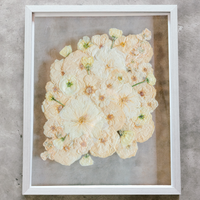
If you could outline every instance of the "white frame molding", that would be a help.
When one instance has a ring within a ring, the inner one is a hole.
[[[32,5],[25,7],[25,36],[24,71],[24,107],[23,130],[23,195],[112,195],[124,195],[122,194],[131,195],[177,195],[181,194],[180,160],[180,141],[179,118],[179,97],[178,74],[178,43],[177,20],[177,5],[101,5],[95,6],[91,5],[83,6],[76,6],[72,5],[64,6],[47,5],[38,6]],[[169,68],[170,86],[170,141],[171,163],[171,185],[99,185],[55,186],[31,186],[32,178],[32,173],[33,125],[34,91],[34,17],[71,16],[149,16],[151,15],[168,15],[168,21]]]

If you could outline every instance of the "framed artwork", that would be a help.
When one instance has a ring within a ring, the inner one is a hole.
[[[23,195],[30,195],[119,195],[126,194],[133,195],[160,194],[172,194],[176,195],[181,193],[180,168],[179,96],[178,72],[177,5],[171,5],[89,5],[85,6],[63,5],[33,6],[25,6],[25,43],[24,66],[24,112],[23,135]],[[110,89],[111,85],[115,89]]]

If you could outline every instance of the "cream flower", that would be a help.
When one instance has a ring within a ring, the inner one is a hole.
[[[104,35],[94,35],[91,39],[92,43],[98,46],[99,48],[100,49],[104,47],[106,47],[110,48],[112,43],[112,42],[109,38],[107,34],[102,34]]]
[[[106,58],[106,62],[108,66],[108,67],[120,70],[125,70],[126,72],[126,63],[125,65],[126,55],[122,52],[120,51],[116,48],[112,49],[111,49],[107,55]]]
[[[57,137],[57,138],[64,137],[64,132],[62,127],[58,121],[54,119],[49,119],[45,124],[43,128],[44,128],[44,135],[46,135],[46,137],[54,138]]]
[[[147,77],[148,74],[153,73],[153,69],[151,64],[150,63],[146,63],[142,62],[144,63],[139,64],[136,69],[137,71],[141,73],[143,77]]]
[[[69,132],[70,133],[70,137],[72,140],[77,137],[79,137],[84,134],[88,134],[92,135],[92,130],[96,125],[104,116],[100,109],[96,107],[94,103],[92,102],[88,96],[84,95],[80,96],[79,95],[76,99],[72,99],[68,101],[66,105],[62,110],[59,115],[64,121],[63,123],[65,132]]]
[[[151,38],[151,31],[146,28],[146,29],[142,31],[142,33],[137,35],[137,38],[140,40],[150,40]]]
[[[100,89],[98,90],[93,94],[92,94],[91,98],[97,106],[101,107],[102,108],[109,105],[112,100],[113,102],[116,97],[117,99],[117,97],[114,93],[107,91],[109,90],[104,90]]]
[[[79,162],[81,166],[88,166],[93,165],[94,162],[89,154],[84,155],[82,158],[81,158]]]
[[[122,146],[126,146],[131,145],[135,137],[135,133],[132,131],[127,131],[129,130],[125,131],[119,131],[120,135],[121,142]]]
[[[56,99],[55,98],[51,92],[47,92],[45,96],[46,98],[46,100],[51,101],[55,101],[63,106],[65,105]]]
[[[126,55],[130,53],[130,52],[133,47],[131,40],[130,42],[130,37],[121,36],[120,38],[119,36],[119,38],[115,40],[114,44],[114,48],[116,48],[126,54]]]
[[[144,40],[145,41],[139,41],[133,48],[130,53],[131,55],[132,60],[138,63],[144,62],[147,63],[150,61],[153,55],[153,50],[149,42],[148,42]]]
[[[111,126],[107,129],[102,131],[101,132],[96,139],[98,139],[92,147],[90,151],[91,155],[98,157],[105,158],[112,155],[116,150],[116,145],[119,139],[119,136],[115,130]]]
[[[109,31],[109,35],[111,36],[113,41],[112,40],[111,50],[113,47],[113,45],[116,39],[122,36],[123,33],[122,30],[117,29],[115,28],[111,28]]]
[[[122,128],[124,124],[125,120],[125,116],[126,117],[123,111],[120,107],[120,106],[115,103],[111,102],[108,106],[102,108],[103,111],[106,117],[107,123],[115,129],[116,131]]]
[[[116,147],[116,151],[119,157],[123,159],[130,158],[136,155],[138,148],[137,142],[135,141],[132,142],[131,145],[123,146],[120,141],[119,141]]]
[[[92,57],[87,58],[89,57],[82,57],[81,62],[87,71],[89,75],[90,73],[90,69],[92,66],[94,62],[94,58],[91,56]]]
[[[80,39],[77,45],[77,49],[84,51],[92,45],[91,41],[90,43],[90,38],[88,36],[84,36],[83,39]]]
[[[153,73],[149,73],[151,74],[148,74],[146,79],[147,83],[151,85],[155,85],[156,81],[156,79]]]
[[[61,81],[60,80],[59,86],[60,90],[66,95],[72,95],[76,94],[79,90],[80,89],[78,81],[75,76],[69,75],[65,75]]]
[[[139,110],[141,103],[141,99],[139,95],[134,91],[129,83],[127,83],[122,86],[118,92],[119,96],[117,103],[123,110],[127,118],[129,119],[133,118],[133,117],[138,115]]]
[[[111,37],[116,39],[122,36],[123,32],[123,31],[115,28],[111,28],[109,31],[109,34]]]
[[[59,139],[55,139],[53,142],[53,144],[58,150],[62,150],[64,146],[64,143],[65,137]]]
[[[90,96],[96,92],[96,91],[99,87],[100,83],[100,78],[99,80],[98,76],[96,76],[92,74],[90,75],[86,75],[83,80],[84,80],[85,85],[83,89],[83,93],[80,94],[84,94]]]
[[[110,78],[114,80],[114,87],[117,88],[118,88],[124,85],[124,84],[129,82],[129,78],[127,72],[124,70],[119,70],[115,69],[117,70],[113,70],[111,74]]]
[[[61,56],[66,57],[71,53],[72,53],[72,48],[70,44],[69,46],[65,46],[59,53]]]
[[[52,82],[57,86],[58,86],[60,81],[62,78],[64,74],[63,69],[62,70],[64,61],[62,58],[62,60],[58,61],[60,60],[55,60],[53,64],[51,65],[50,70],[50,77]]]
[[[141,107],[140,112],[135,122],[136,127],[137,126],[141,126],[145,124],[151,116],[150,112],[148,112],[148,111],[145,107]]]

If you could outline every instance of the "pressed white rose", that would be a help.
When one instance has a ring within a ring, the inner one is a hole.
[[[57,139],[56,138],[53,142],[53,144],[58,150],[62,150],[63,149],[65,137]]]
[[[156,81],[156,79],[153,73],[149,73],[151,74],[148,74],[146,79],[147,83],[151,85],[155,85]]]
[[[74,99],[69,100],[66,105],[59,114],[62,119],[64,119],[63,126],[64,124],[65,132],[70,132],[70,138],[73,139],[81,136],[84,134],[88,134],[92,135],[92,131],[93,129],[104,116],[103,112],[93,103],[89,97],[85,95],[81,95]]]
[[[59,53],[61,56],[66,57],[71,53],[72,53],[72,48],[70,44],[69,46],[65,46]]]
[[[133,131],[127,131],[129,130],[125,131],[119,131],[120,133],[121,138],[119,139],[121,139],[121,143],[123,146],[127,146],[132,144],[133,140],[134,140],[135,134]]]
[[[78,81],[75,76],[69,75],[65,75],[61,80],[59,84],[59,87],[62,92],[66,95],[73,95],[79,91],[79,85]]]
[[[116,39],[122,36],[123,32],[123,31],[115,28],[111,28],[109,31],[109,34],[111,37]]]
[[[77,49],[84,51],[92,45],[91,41],[90,43],[90,38],[88,36],[84,36],[83,39],[80,39],[77,45]]]
[[[81,166],[88,166],[93,165],[94,162],[89,154],[85,154],[87,155],[83,156],[79,162]]]

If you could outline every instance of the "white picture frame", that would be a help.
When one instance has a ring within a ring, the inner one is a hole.
[[[24,65],[24,96],[23,141],[23,195],[112,195],[173,195],[177,195],[181,194],[180,160],[180,142],[179,119],[179,97],[178,74],[178,48],[177,15],[177,5],[97,5],[77,6],[71,5],[63,6],[50,5],[34,6],[36,5],[25,6],[25,42]],[[34,87],[34,17],[41,17],[65,16],[111,16],[115,15],[120,16],[128,15],[135,16],[162,15],[168,15],[168,24],[169,72],[170,82],[169,86],[170,90],[170,131],[171,173],[171,185],[88,185],[66,186],[31,186],[32,168],[33,129]]]

